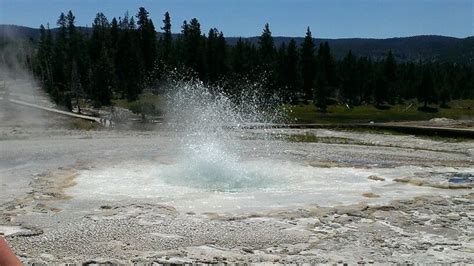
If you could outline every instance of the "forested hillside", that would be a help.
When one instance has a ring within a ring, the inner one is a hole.
[[[38,36],[30,29],[18,28],[16,33],[4,31],[4,36],[21,35],[28,38],[35,51],[24,61],[41,81],[45,89],[55,101],[69,108],[80,99],[90,100],[95,106],[110,105],[112,99],[136,100],[145,88],[157,91],[171,70],[186,74],[211,85],[219,85],[230,94],[235,93],[243,82],[259,82],[263,97],[279,97],[285,103],[313,102],[321,111],[325,111],[328,104],[335,101],[351,106],[372,103],[378,106],[397,103],[416,98],[426,106],[430,103],[438,102],[444,105],[451,99],[474,98],[474,69],[472,65],[472,38],[463,39],[435,36],[423,36],[380,40],[362,39],[322,40],[313,38],[310,28],[302,29],[303,38],[272,37],[270,25],[264,25],[259,38],[226,38],[223,32],[215,28],[204,31],[196,18],[180,23],[180,35],[171,34],[171,16],[167,12],[157,26],[145,8],[140,8],[136,15],[125,14],[121,17],[109,19],[103,13],[98,13],[90,29],[77,27],[73,12],[60,13],[55,30],[41,25]],[[6,45],[8,38],[4,38],[1,45]],[[2,57],[3,63],[7,64],[9,59]]]
[[[330,46],[336,59],[341,59],[350,49],[355,54],[359,56],[367,56],[373,58],[383,58],[386,54],[391,49],[397,61],[443,61],[463,63],[474,63],[474,37],[460,38],[430,35],[381,39],[367,38],[349,38],[331,39],[317,38],[317,33],[313,42],[318,45],[327,41]],[[39,29],[13,25],[0,25],[0,39],[8,35],[13,36],[30,39],[37,40],[41,34]],[[305,37],[294,37],[274,36],[275,46],[279,46],[283,43],[289,43],[293,38],[299,46],[303,41]],[[226,41],[229,46],[235,46],[240,37],[225,37]],[[243,37],[242,40],[247,40],[254,45],[258,45],[259,36],[254,37]],[[77,27],[86,35],[91,34],[93,28],[87,27]],[[172,33],[173,39],[179,38],[180,33]],[[55,27],[51,29],[54,34],[59,30]],[[158,29],[157,33],[158,39],[162,33]]]

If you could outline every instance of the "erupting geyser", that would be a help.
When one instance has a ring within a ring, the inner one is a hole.
[[[267,158],[270,153],[275,151],[268,141],[259,147],[253,147],[249,150],[241,138],[245,135],[244,126],[257,123],[272,123],[282,118],[282,114],[276,111],[269,112],[256,93],[246,89],[241,91],[240,96],[233,99],[228,98],[218,87],[209,88],[198,82],[179,82],[173,86],[174,90],[169,95],[167,114],[167,122],[170,128],[174,132],[179,150],[175,166],[162,173],[165,180],[171,184],[176,184],[203,188],[218,191],[232,191],[244,188],[260,188],[272,184],[272,177],[264,175],[246,165],[245,161],[259,159],[264,153]]]

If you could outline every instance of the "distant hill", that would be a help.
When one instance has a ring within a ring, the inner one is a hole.
[[[40,32],[39,28],[33,28],[22,26],[14,25],[10,25],[0,24],[0,38],[24,38],[31,39],[35,40],[39,38],[40,34]],[[78,27],[79,29],[87,34],[91,33],[92,29],[88,27]],[[57,28],[53,28],[52,31],[53,33],[57,31]]]
[[[431,35],[394,38],[381,39],[361,38],[329,39],[314,39],[317,45],[322,42],[328,42],[336,58],[342,58],[350,49],[355,54],[361,56],[369,56],[376,60],[384,57],[389,50],[391,49],[398,61],[414,61],[423,60],[444,62],[445,61],[474,64],[474,36],[465,38],[459,38]],[[32,28],[14,25],[0,25],[0,38],[10,37],[21,38],[30,38],[34,40],[39,37],[39,29]],[[273,38],[277,46],[284,42],[287,43],[294,38],[298,45],[302,43],[303,37],[282,37],[278,36]],[[226,39],[229,45],[235,45],[239,38],[237,37],[227,37]],[[258,37],[243,38],[255,44],[258,44]],[[88,35],[91,31],[91,28],[80,27],[78,28]]]
[[[398,61],[416,61],[420,60],[437,61],[445,61],[474,64],[474,37],[463,38],[459,38],[431,35],[419,36],[381,39],[359,38],[335,39],[322,39],[316,38],[314,39],[317,46],[323,42],[328,42],[332,52],[336,58],[342,58],[350,49],[355,54],[359,56],[368,56],[374,59],[379,59],[385,57],[388,51],[391,49]],[[287,45],[293,38],[299,46],[303,41],[304,37],[274,37],[275,45],[280,46],[284,41]],[[239,38],[227,38],[228,44],[233,45],[237,42]],[[253,43],[258,44],[258,37],[245,38]]]

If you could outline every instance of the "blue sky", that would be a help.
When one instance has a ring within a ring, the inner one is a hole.
[[[203,31],[207,32],[210,27],[216,27],[227,36],[255,36],[261,33],[264,23],[268,22],[274,36],[303,36],[307,25],[311,27],[314,37],[329,38],[363,37],[381,38],[431,34],[461,37],[474,36],[474,0],[306,0],[142,0],[47,0],[0,0],[0,24],[14,24],[33,27],[48,23],[53,27],[60,12],[74,11],[78,25],[91,25],[96,13],[101,10],[108,18],[122,16],[127,9],[130,14],[135,14],[140,6],[144,6],[149,12],[157,28],[161,26],[163,14],[169,10],[172,20],[173,32],[178,32],[183,21],[195,17],[200,20]]]

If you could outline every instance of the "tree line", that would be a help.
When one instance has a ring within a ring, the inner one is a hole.
[[[340,60],[334,59],[328,42],[316,44],[308,26],[303,43],[299,45],[293,40],[276,47],[269,24],[265,25],[257,45],[241,38],[232,46],[228,45],[222,31],[212,28],[204,35],[199,22],[196,18],[181,23],[181,34],[173,35],[171,29],[171,19],[169,13],[165,13],[161,27],[157,30],[147,10],[141,7],[135,16],[126,15],[110,20],[102,13],[98,13],[93,21],[91,34],[75,26],[75,16],[70,10],[67,14],[61,13],[57,21],[57,30],[54,34],[49,27],[40,26],[40,36],[32,63],[33,72],[41,81],[45,89],[56,102],[70,108],[83,99],[90,100],[95,106],[110,105],[113,98],[136,100],[144,89],[158,89],[171,70],[178,70],[211,85],[220,86],[230,94],[238,92],[242,80],[261,83],[263,97],[278,96],[285,103],[314,103],[321,111],[325,111],[328,105],[337,102],[353,106],[364,104],[374,104],[378,106],[400,103],[408,99],[416,98],[426,106],[431,103],[446,105],[451,99],[474,98],[474,70],[473,66],[446,62],[397,62],[391,50],[383,60],[374,60],[369,57],[359,57],[350,51]]]

